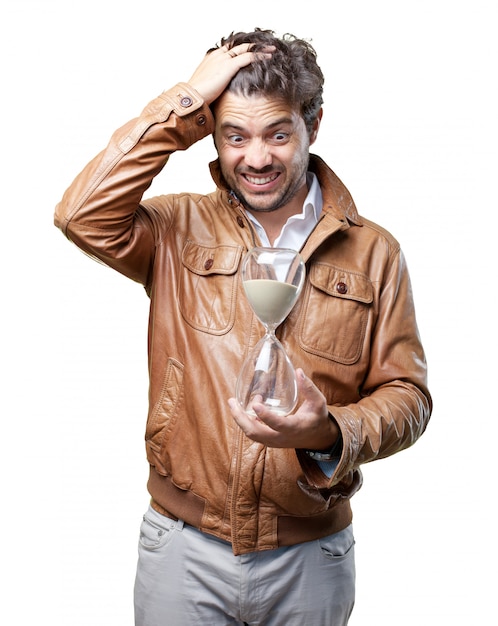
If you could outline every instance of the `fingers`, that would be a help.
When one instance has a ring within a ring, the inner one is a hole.
[[[324,408],[326,411],[326,402],[325,397],[312,381],[311,379],[306,376],[301,368],[297,368],[296,371],[296,376],[299,394],[306,405],[312,407],[321,407],[323,414]]]
[[[249,43],[244,43],[230,48],[226,46],[219,48],[216,61],[230,73],[231,79],[239,70],[255,61],[271,57],[274,47],[269,47],[259,51],[253,51],[253,44]],[[214,52],[210,54],[216,54]]]
[[[293,414],[283,416],[275,412],[262,402],[253,401],[249,412],[244,410],[234,398],[230,399],[229,404],[232,415],[239,426],[249,438],[260,443],[273,447],[322,449],[335,440],[336,432],[332,433],[332,428],[325,397],[312,381],[304,373],[302,369],[297,369],[296,374],[301,401],[300,405]]]
[[[245,65],[257,59],[267,58],[271,57],[271,53],[275,50],[275,46],[268,46],[263,49],[265,50],[253,51],[254,44],[250,43],[245,43],[232,47],[225,45],[219,49],[232,58],[240,57],[244,57]],[[248,54],[250,54],[249,60],[243,56]]]
[[[220,47],[220,49],[223,53],[228,54],[232,58],[234,58],[245,53],[250,51],[252,44],[241,44],[231,48],[227,46]]]
[[[294,415],[283,415],[276,413],[262,403],[252,402],[251,406],[249,410],[244,410],[234,398],[230,398],[228,402],[233,417],[238,425],[251,440],[273,447],[297,447],[297,443],[302,435],[303,424],[298,416]]]
[[[251,440],[271,446],[278,446],[278,442],[281,437],[280,433],[274,430],[258,417],[260,407],[264,409],[264,405],[253,405],[251,413],[247,413],[234,398],[230,398],[228,402],[233,418],[238,425]]]
[[[273,47],[267,47],[264,51],[254,52],[251,51],[253,44],[248,43],[244,43],[230,48],[223,46],[212,51],[207,54],[188,82],[202,97],[209,104],[221,95],[226,88],[230,81],[241,68],[258,59],[270,57]]]

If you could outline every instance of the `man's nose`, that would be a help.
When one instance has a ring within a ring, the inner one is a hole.
[[[265,142],[261,141],[253,141],[247,146],[244,157],[245,164],[253,169],[259,170],[271,164],[272,158],[269,148]]]

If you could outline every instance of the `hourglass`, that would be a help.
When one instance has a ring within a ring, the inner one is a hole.
[[[256,315],[265,328],[265,334],[245,359],[238,377],[236,387],[236,398],[246,412],[255,416],[252,406],[255,402],[262,403],[273,411],[283,415],[291,414],[297,403],[297,382],[293,366],[282,345],[275,335],[276,328],[288,315],[294,306],[301,292],[305,276],[305,264],[300,254],[292,249],[256,247],[247,252],[243,260],[241,272],[244,289],[249,302]]]

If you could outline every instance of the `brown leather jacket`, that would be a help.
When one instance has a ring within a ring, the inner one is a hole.
[[[331,479],[301,450],[268,448],[247,438],[232,419],[226,400],[234,394],[236,378],[246,353],[262,335],[262,327],[252,313],[243,294],[239,272],[241,259],[246,250],[260,243],[248,219],[223,182],[216,162],[210,165],[218,189],[207,196],[190,193],[160,196],[142,202],[142,196],[174,151],[186,148],[213,131],[212,113],[193,89],[183,82],[150,102],[141,115],[115,132],[107,148],[90,162],[71,185],[56,208],[55,224],[84,251],[144,286],[150,298],[149,355],[150,379],[150,406],[146,428],[146,450],[150,468],[149,488],[155,508],[232,543],[235,555],[311,540],[342,529],[351,521],[350,497],[361,487],[361,464],[389,456],[413,444],[425,429],[431,412],[431,400],[426,385],[426,364],[417,329],[408,272],[398,243],[386,230],[359,216],[347,189],[321,159],[312,155],[309,167],[318,175],[324,201],[322,217],[301,251],[307,266],[307,281],[299,302],[277,332],[295,367],[302,367],[326,396],[329,408],[341,428],[344,445],[341,459]]]

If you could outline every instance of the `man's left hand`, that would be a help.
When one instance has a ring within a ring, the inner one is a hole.
[[[270,447],[285,448],[301,448],[317,450],[323,450],[331,448],[339,435],[339,427],[329,415],[325,397],[311,380],[304,373],[299,367],[296,371],[299,395],[302,402],[293,414],[283,416],[274,412],[262,403],[254,403],[252,407],[257,416],[251,415],[245,412],[235,398],[230,398],[228,402],[235,421],[249,438]]]

